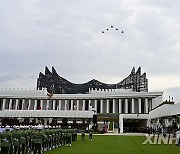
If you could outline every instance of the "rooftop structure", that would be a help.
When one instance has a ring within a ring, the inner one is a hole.
[[[60,76],[59,76],[54,67],[52,67],[52,71],[51,73],[46,65],[45,70],[45,74],[41,73],[40,71],[39,76],[39,77],[37,80],[37,88],[38,90],[42,90],[43,88],[47,88],[48,92],[58,94],[76,94],[80,93],[84,94],[89,92],[89,88],[98,89],[129,89],[136,92],[147,92],[148,90],[148,80],[146,77],[146,73],[141,74],[141,68],[140,66],[136,72],[134,66],[130,74],[124,79],[120,82],[115,84],[111,84],[103,83],[95,79],[92,80],[88,82],[81,84],[75,84]]]

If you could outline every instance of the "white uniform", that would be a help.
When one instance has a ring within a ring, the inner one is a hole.
[[[180,144],[179,141],[180,135],[180,131],[178,131],[180,130],[176,131],[176,145]]]

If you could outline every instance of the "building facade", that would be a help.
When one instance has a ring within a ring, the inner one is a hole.
[[[43,124],[46,125],[55,120],[61,122],[66,118],[70,121],[74,121],[79,122],[84,121],[88,121],[88,124],[93,122],[95,126],[99,126],[103,123],[104,126],[108,126],[108,129],[112,131],[117,131],[121,133],[131,131],[139,131],[140,128],[146,127],[148,123],[149,113],[160,104],[162,103],[162,92],[148,92],[148,80],[146,77],[146,73],[141,74],[141,68],[140,66],[136,72],[134,67],[130,74],[120,82],[115,84],[109,84],[103,83],[94,79],[84,84],[76,84],[72,83],[58,75],[53,66],[51,73],[47,67],[45,67],[45,74],[40,72],[37,81],[37,86],[36,90],[30,90],[0,89],[0,117],[2,122],[3,118],[19,119],[20,120],[26,119],[38,122],[38,119],[43,119]]]
[[[35,118],[42,118],[45,120],[44,124],[46,124],[54,118],[61,120],[64,118],[80,121],[84,119],[92,121],[94,113],[97,117],[98,121],[105,121],[113,124],[113,131],[118,128],[122,134],[126,128],[132,129],[135,127],[146,127],[149,114],[150,111],[162,102],[162,92],[135,92],[131,90],[119,89],[89,89],[89,92],[86,94],[57,94],[49,95],[47,89],[39,90],[28,90],[0,89],[0,119],[5,117],[22,119],[25,118],[30,118],[31,120]]]

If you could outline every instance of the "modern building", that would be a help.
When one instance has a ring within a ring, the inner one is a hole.
[[[169,100],[164,102],[152,110],[150,111],[149,115],[148,126],[156,130],[159,128],[163,129],[162,130],[162,132],[167,132],[169,127],[170,128],[176,130],[178,128],[180,128],[180,103],[175,104],[174,102]]]
[[[70,121],[82,122],[80,121],[85,120],[92,124],[93,119],[93,115],[97,115],[97,120],[99,124],[102,123],[107,124],[109,129],[113,131],[119,130],[121,134],[126,131],[138,131],[139,129],[147,126],[149,116],[149,112],[155,108],[162,103],[162,92],[148,92],[145,84],[147,83],[147,79],[142,76],[138,68],[138,73],[134,73],[134,67],[133,70],[129,76],[123,80],[123,84],[120,82],[122,86],[119,84],[110,85],[106,84],[99,84],[102,83],[96,80],[87,83],[89,87],[87,92],[87,84],[84,85],[80,84],[74,88],[73,84],[67,84],[69,83],[66,79],[61,80],[58,78],[56,78],[60,84],[59,84],[60,94],[57,89],[55,94],[53,90],[57,86],[53,80],[46,86],[47,81],[42,83],[45,80],[41,77],[38,78],[38,83],[37,90],[26,90],[4,89],[0,89],[0,117],[1,119],[5,117],[12,118],[16,118],[20,120],[28,117],[31,121],[35,119],[43,119],[43,123],[46,125],[54,119],[61,122],[65,117]],[[81,86],[85,86],[83,90],[81,90]],[[135,74],[135,77],[132,77],[132,74]],[[143,81],[139,79],[140,75]],[[79,94],[79,90],[84,92],[80,93]],[[47,90],[48,86],[51,89]],[[72,91],[77,91],[73,93]],[[51,78],[51,75],[48,76]]]

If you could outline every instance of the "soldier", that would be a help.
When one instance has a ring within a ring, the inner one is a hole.
[[[20,140],[21,150],[22,154],[25,154],[26,152],[27,136],[27,132],[25,131],[25,127],[23,126],[21,126],[21,136]]]
[[[76,133],[75,134],[75,129],[72,129],[72,141],[75,141],[75,137]]]
[[[30,151],[34,151],[34,135],[36,131],[34,126],[32,126],[30,130],[30,141],[29,148],[30,146]]]
[[[30,152],[29,151],[30,135],[32,135],[30,133],[29,126],[27,126],[25,127],[26,135],[26,146],[25,144],[26,148],[26,153]]]
[[[48,151],[49,150],[48,145],[48,134],[49,132],[46,126],[45,129],[43,131],[44,135],[45,133],[45,138],[43,142],[43,145],[44,151]]]
[[[51,129],[49,129],[48,137],[49,139],[49,149],[52,150],[53,148],[53,130]]]
[[[85,141],[85,132],[83,130],[81,136],[81,141]]]
[[[73,130],[69,129],[67,131],[66,144],[66,146],[70,146],[71,148],[72,136],[72,131]]]
[[[4,154],[9,154],[10,152],[10,147],[12,143],[12,136],[10,132],[10,127],[6,126],[6,128],[5,132],[2,132],[0,137],[1,139],[1,153]]]
[[[63,139],[62,134],[62,130],[63,129],[59,128],[59,146],[62,146],[62,137]]]
[[[89,141],[92,141],[92,129],[90,129],[89,132]]]
[[[65,128],[62,132],[62,144],[66,144],[66,139],[67,135],[66,137],[67,134]]]
[[[45,140],[45,136],[44,133],[40,130],[42,130],[42,127],[39,126],[37,129],[39,130],[36,132],[35,131],[34,138],[34,147],[35,145],[34,149],[34,153],[36,154],[38,152],[40,154],[42,153],[42,145],[44,138]]]
[[[16,126],[14,131],[12,133],[12,144],[14,147],[14,154],[16,154],[20,153],[19,148],[20,150],[20,142],[21,134],[19,128],[19,126]]]

